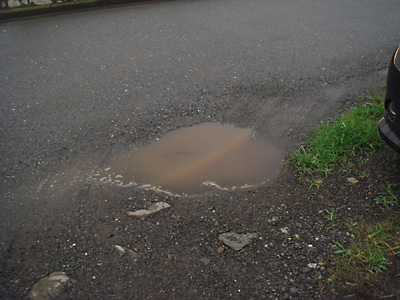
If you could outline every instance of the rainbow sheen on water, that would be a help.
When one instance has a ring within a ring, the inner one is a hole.
[[[206,189],[206,182],[219,187],[229,189],[250,185],[260,184],[274,177],[279,170],[282,157],[281,151],[275,147],[264,142],[254,140],[250,129],[236,127],[232,125],[213,123],[205,123],[197,125],[178,129],[167,134],[160,139],[143,148],[126,153],[116,159],[107,170],[105,175],[122,184],[134,183],[139,184],[149,184],[174,193],[195,193]]]

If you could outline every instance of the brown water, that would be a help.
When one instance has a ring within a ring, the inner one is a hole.
[[[229,189],[258,184],[267,181],[275,176],[279,170],[282,154],[280,150],[262,141],[257,141],[252,138],[251,130],[239,128],[232,125],[223,125],[216,123],[206,123],[179,129],[167,134],[159,140],[141,149],[127,153],[117,158],[100,176],[117,183],[122,184],[134,183],[139,184],[149,184],[174,193],[195,193],[203,190],[208,186],[218,186],[224,189]]]

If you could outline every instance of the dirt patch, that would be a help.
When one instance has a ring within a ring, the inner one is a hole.
[[[211,188],[200,195],[177,197],[133,186],[125,188],[90,180],[75,193],[62,196],[75,205],[53,215],[44,206],[42,214],[22,230],[12,246],[1,258],[1,280],[0,299],[23,299],[37,281],[55,271],[63,271],[77,282],[64,289],[58,299],[170,299],[340,299],[349,295],[355,299],[372,299],[377,295],[399,294],[398,258],[393,257],[393,263],[381,285],[370,289],[332,291],[320,282],[329,276],[328,270],[332,267],[330,258],[338,242],[348,246],[354,238],[345,223],[361,220],[376,221],[385,217],[374,200],[387,182],[397,183],[400,175],[400,163],[392,149],[383,147],[370,157],[365,165],[359,167],[355,164],[349,173],[338,172],[323,180],[319,188],[305,179],[300,180],[293,170],[284,168],[272,185],[233,191],[223,191]],[[226,232],[235,232],[239,234],[255,233],[257,238],[238,252],[223,244],[217,237]],[[171,207],[144,218],[129,217],[126,212],[148,207],[155,201],[168,203]],[[335,210],[335,219],[330,219],[326,211]],[[349,182],[348,177],[359,180],[356,184]],[[115,245],[126,250],[119,252]]]

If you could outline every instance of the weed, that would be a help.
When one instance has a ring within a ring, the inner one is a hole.
[[[317,187],[318,190],[322,184],[322,180],[318,179],[311,180],[307,179],[305,180],[308,181],[310,184],[309,188],[310,190],[313,186]]]
[[[400,298],[400,294],[390,294],[392,295],[387,295],[379,297],[379,299],[381,299],[392,298],[397,297],[398,300]]]
[[[278,190],[272,189],[270,189],[269,193],[272,195],[276,195],[277,191]]]
[[[377,122],[383,113],[383,105],[381,105],[381,98],[373,91],[371,96],[369,102],[357,107],[352,108],[347,112],[322,125],[317,126],[312,133],[304,136],[304,141],[300,144],[299,149],[292,154],[288,160],[300,173],[307,173],[312,174],[317,173],[321,173],[327,176],[333,171],[336,165],[341,164],[345,164],[349,158],[357,154],[372,151],[374,147],[382,144],[382,140],[379,135],[377,127]]]
[[[400,254],[400,238],[398,234],[400,230],[400,224],[388,218],[387,220],[374,224],[363,222],[356,224],[355,232],[357,242],[346,248],[341,244],[337,242],[339,249],[333,253],[338,254],[334,259],[336,266],[329,281],[333,283],[341,281],[349,282],[348,286],[353,287],[367,285],[373,285],[379,281],[381,273],[386,270],[391,263],[390,256]]]
[[[356,107],[326,123],[315,128],[313,132],[305,136],[298,149],[288,158],[287,162],[293,165],[299,173],[301,179],[306,179],[310,184],[309,190],[313,187],[321,188],[322,182],[320,175],[328,176],[334,171],[348,173],[368,162],[370,153],[373,152],[374,148],[383,144],[378,132],[377,122],[383,113],[382,97],[373,90],[363,105]],[[347,288],[366,286],[371,286],[378,283],[383,273],[391,263],[391,257],[400,255],[400,205],[399,198],[392,189],[397,186],[387,183],[384,190],[375,201],[380,203],[387,218],[383,221],[376,223],[359,222],[352,225],[352,244],[347,247],[337,242],[338,249],[333,258],[334,269],[330,270],[331,277],[324,282],[332,286],[331,291],[335,293],[334,285],[340,282],[344,283]],[[335,209],[325,209],[327,220],[332,221],[336,218]],[[362,171],[359,177],[364,178],[369,176],[368,172]],[[381,296],[386,298],[394,295]]]
[[[364,286],[371,286],[379,282],[382,273],[386,271],[391,262],[391,258],[400,255],[400,224],[399,220],[400,214],[399,198],[393,190],[398,185],[392,184],[386,184],[383,192],[377,194],[380,196],[374,200],[382,205],[382,208],[386,216],[385,220],[375,223],[360,222],[352,224],[355,237],[353,244],[346,248],[337,242],[339,249],[334,252],[336,255],[333,260],[336,265],[335,270],[331,270],[331,276],[328,282],[334,285],[339,282],[346,282],[349,288]],[[393,295],[387,295],[380,298],[389,298]]]
[[[326,211],[327,215],[325,215],[325,218],[330,221],[332,221],[337,218],[337,215],[335,213],[335,209],[333,209],[330,211],[326,209],[325,208],[325,213]]]
[[[384,210],[391,210],[392,213],[395,213],[400,214],[400,203],[399,199],[394,193],[392,189],[392,186],[396,186],[397,185],[390,184],[386,184],[385,187],[385,191],[380,193],[378,193],[379,197],[374,200],[376,201],[382,205]]]

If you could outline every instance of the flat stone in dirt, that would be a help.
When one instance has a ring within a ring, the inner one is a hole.
[[[246,246],[247,245],[251,243],[251,240],[258,237],[258,235],[254,233],[238,234],[233,232],[229,232],[227,233],[223,233],[219,235],[219,240],[220,240],[225,244],[234,250],[240,250]]]
[[[168,203],[164,202],[155,202],[146,209],[142,209],[134,211],[129,211],[127,212],[128,216],[131,216],[139,218],[145,217],[156,213],[162,210],[170,207],[170,205]]]
[[[202,257],[201,259],[200,257],[200,263],[201,261],[204,265],[208,265],[209,264],[211,260],[210,259],[206,257]]]
[[[31,290],[28,295],[28,298],[35,300],[50,300],[55,298],[61,293],[63,289],[69,282],[73,282],[74,280],[68,277],[65,272],[53,272],[48,277],[42,278],[38,283],[34,284]]]
[[[127,254],[132,258],[136,260],[138,256],[138,254],[134,250],[118,245],[113,245],[113,247],[117,250],[121,257],[122,256],[126,254]]]
[[[349,177],[348,179],[347,177],[347,180],[349,183],[356,184],[360,181],[358,180],[357,179],[353,177]]]

